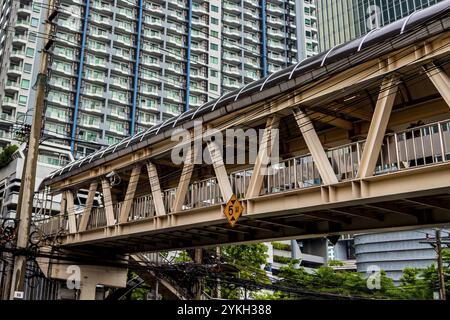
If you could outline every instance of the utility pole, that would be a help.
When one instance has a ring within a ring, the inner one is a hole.
[[[51,35],[51,21],[56,17],[57,12],[54,8],[54,0],[48,0],[47,17],[45,29],[45,34],[43,38],[44,45],[41,51],[41,63],[35,86],[36,88],[36,100],[32,119],[32,123],[22,176],[17,212],[19,219],[17,238],[17,246],[18,250],[27,248],[33,205],[39,142],[40,140],[43,119],[49,56],[48,50],[51,48],[53,41],[50,37]],[[24,299],[24,294],[25,275],[27,268],[27,262],[26,255],[20,253],[14,257],[12,280],[10,294],[10,299]]]
[[[427,240],[419,242],[429,244],[435,249],[437,256],[437,267],[439,286],[439,300],[446,300],[446,293],[444,273],[443,267],[442,250],[442,244],[450,244],[450,239],[441,239],[441,230],[436,228],[435,233],[435,239],[429,238],[427,233]]]
[[[436,231],[436,248],[438,259],[438,268],[439,288],[439,295],[441,300],[446,300],[446,295],[445,282],[443,268],[442,254],[441,239],[441,232],[438,228]]]

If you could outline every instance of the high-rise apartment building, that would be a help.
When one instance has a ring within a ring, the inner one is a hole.
[[[43,11],[40,4],[33,4],[31,0],[0,0],[0,106],[0,149],[9,144],[14,135],[12,129],[14,122],[22,122],[26,120],[27,110],[33,107],[35,93],[32,86],[36,79],[37,71],[39,67],[35,62],[35,58],[38,54],[41,44],[40,37],[43,27],[42,21]]]
[[[46,106],[45,133],[67,140],[77,158],[88,154],[103,145],[115,143],[129,135],[149,128],[153,125],[179,114],[184,110],[197,107],[210,100],[310,56],[318,52],[316,9],[314,0],[210,0],[58,0],[58,16],[54,19],[52,57],[49,68]],[[24,25],[21,35],[26,43],[21,43],[21,38],[12,37],[2,46],[5,57],[2,70],[22,68],[20,73],[10,79],[6,90],[0,90],[3,101],[0,111],[15,122],[17,114],[25,112],[34,98],[34,93],[30,91],[34,69],[28,74],[22,69],[31,63],[33,68],[39,65],[39,49],[28,44],[31,35],[44,25],[43,20],[37,20],[47,6],[42,2],[24,11],[19,1],[3,1],[18,10],[21,23],[14,21],[12,12],[2,11],[5,16],[10,15],[9,23],[17,30]],[[16,113],[9,113],[8,104],[15,102]],[[15,63],[18,51],[23,61]],[[8,57],[9,52],[15,53]]]
[[[393,22],[423,8],[436,4],[443,0],[317,0],[319,28],[320,51],[328,50],[335,46],[349,41],[366,34],[370,31]]]

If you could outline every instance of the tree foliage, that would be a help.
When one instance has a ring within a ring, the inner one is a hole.
[[[12,156],[14,152],[18,149],[18,146],[14,145],[10,145],[6,147],[0,152],[0,168],[6,167],[12,160]]]

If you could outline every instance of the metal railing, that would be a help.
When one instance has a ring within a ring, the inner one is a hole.
[[[450,161],[450,120],[446,120],[405,130],[397,133],[392,133],[385,135],[374,174],[379,175],[422,166]],[[271,194],[321,185],[322,181],[311,155],[303,155],[281,161],[268,167],[263,179],[263,185],[260,195]],[[360,141],[328,149],[326,153],[339,182],[356,179],[365,145],[365,140]],[[182,210],[189,210],[224,203],[216,177],[190,183]],[[155,216],[155,208],[151,194],[134,198],[128,222],[149,218]],[[245,169],[229,174],[231,186],[234,193],[238,198],[244,199],[252,174],[252,169]],[[92,209],[87,229],[93,229],[107,226],[105,208],[99,207]],[[162,191],[163,201],[167,213],[172,213],[177,189],[172,188]],[[61,220],[67,229],[67,217],[60,218],[56,219],[48,219],[49,225],[39,224],[43,229],[52,231],[57,227],[61,228]],[[122,201],[113,205],[114,218],[117,223],[122,205]]]

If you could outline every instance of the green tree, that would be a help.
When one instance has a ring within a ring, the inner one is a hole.
[[[18,146],[14,145],[10,145],[6,147],[0,152],[0,168],[2,168],[8,165],[12,160],[12,156],[14,152],[18,149]]]
[[[256,243],[254,244],[247,244],[226,246],[222,248],[222,255],[225,260],[239,269],[239,278],[247,280],[254,280],[261,283],[268,283],[269,281],[265,271],[260,267],[266,264],[268,256],[267,253],[268,247],[262,243]],[[234,285],[226,284],[221,284],[221,297],[228,299],[237,299],[241,297],[241,292]]]

